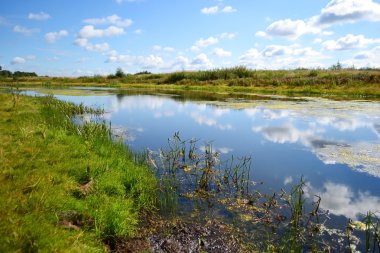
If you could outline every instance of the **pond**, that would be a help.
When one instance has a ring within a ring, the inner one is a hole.
[[[359,219],[368,211],[380,211],[380,101],[370,101],[334,100],[323,98],[308,98],[239,94],[216,94],[204,92],[158,91],[101,89],[85,89],[57,90],[53,91],[56,97],[63,100],[104,108],[106,112],[104,119],[111,122],[115,131],[123,133],[125,143],[136,151],[151,150],[156,151],[168,145],[168,139],[178,132],[181,139],[190,139],[195,138],[200,149],[211,143],[213,150],[219,152],[221,160],[236,157],[251,157],[250,180],[255,182],[255,188],[265,193],[278,192],[300,182],[301,176],[306,183],[305,196],[319,195],[322,200],[320,206],[322,210],[328,210],[334,221],[328,221],[332,227],[341,228],[348,218]],[[47,93],[52,91],[42,89],[28,92],[30,94]],[[187,201],[183,201],[182,205],[190,205]]]

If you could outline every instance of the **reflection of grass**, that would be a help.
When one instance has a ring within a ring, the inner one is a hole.
[[[156,86],[169,88],[193,90],[223,91],[234,92],[256,92],[273,94],[300,95],[318,96],[323,95],[327,96],[332,95],[362,97],[380,97],[380,71],[375,69],[369,70],[341,69],[343,70],[320,70],[316,69],[312,70],[307,69],[287,70],[251,70],[244,67],[236,67],[227,69],[218,69],[203,71],[154,74],[126,75],[119,78],[99,76],[72,78],[47,77],[21,78],[16,80],[3,78],[0,82],[3,85],[40,86],[50,87],[85,86],[118,87],[123,88],[135,86],[136,87],[154,87]]]
[[[138,219],[138,214],[141,209],[151,209],[155,204],[156,180],[147,167],[135,164],[133,155],[120,143],[111,141],[108,127],[104,124],[86,123],[81,126],[73,125],[70,116],[80,113],[98,113],[98,111],[57,101],[50,97],[44,98],[31,98],[18,95],[18,103],[13,107],[12,95],[0,94],[1,105],[0,112],[0,223],[0,252],[18,251],[23,252],[102,252],[106,250],[100,240],[110,236],[131,235],[135,232]]]

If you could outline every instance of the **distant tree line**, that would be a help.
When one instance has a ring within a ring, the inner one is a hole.
[[[16,71],[12,73],[11,71],[7,70],[3,70],[1,66],[0,67],[0,77],[37,77],[38,75],[34,72],[30,72]]]

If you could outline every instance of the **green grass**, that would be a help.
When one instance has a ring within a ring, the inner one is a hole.
[[[218,69],[199,71],[186,71],[170,73],[151,74],[148,72],[136,75],[129,74],[118,77],[116,75],[104,76],[85,76],[76,78],[58,77],[38,77],[0,78],[0,86],[33,86],[56,87],[81,86],[93,86],[104,87],[129,88],[133,87],[140,88],[159,88],[197,90],[203,90],[225,92],[250,92],[261,93],[294,95],[310,95],[314,96],[327,95],[333,95],[359,97],[380,97],[380,69],[306,69],[284,70],[254,70],[244,67],[238,66],[232,68]]]
[[[132,236],[137,229],[140,212],[154,210],[156,203],[157,180],[147,167],[134,163],[134,156],[122,142],[112,141],[108,127],[104,124],[86,123],[81,126],[75,126],[70,118],[74,115],[85,113],[101,113],[101,111],[58,101],[51,97],[37,98],[7,94],[0,94],[0,171],[0,252],[105,252],[106,248],[102,241],[106,238],[117,236]]]

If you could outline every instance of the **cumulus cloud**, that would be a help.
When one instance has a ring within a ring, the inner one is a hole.
[[[108,43],[103,43],[93,44],[88,41],[88,39],[84,38],[77,38],[73,43],[83,48],[88,51],[99,52],[106,52],[110,50]]]
[[[220,34],[217,36],[221,39],[234,39],[236,37],[236,33],[229,33],[225,32],[225,33]]]
[[[63,37],[68,36],[68,32],[65,30],[61,30],[57,32],[50,32],[45,34],[45,40],[49,43],[53,43],[57,41],[59,39]]]
[[[255,68],[262,69],[270,68],[272,69],[276,69],[294,67],[316,67],[325,57],[320,53],[316,51],[310,47],[300,47],[297,43],[289,46],[277,45],[267,45],[264,49],[260,51],[255,48],[251,48],[244,54],[239,58],[239,63],[243,65]]]
[[[358,54],[353,55],[353,58],[351,59],[342,60],[341,63],[346,66],[353,66],[361,68],[367,68],[365,67],[376,68],[380,68],[380,46],[377,46],[369,50],[356,53]]]
[[[26,61],[26,59],[22,57],[14,57],[11,62],[12,65],[20,64],[24,64]]]
[[[210,59],[208,58],[206,54],[200,54],[198,55],[192,59],[190,59],[186,57],[181,55],[176,57],[176,59],[170,64],[169,69],[172,70],[184,70],[182,69],[191,70],[200,70],[209,69],[213,67],[214,66]]]
[[[279,20],[274,22],[267,27],[265,31],[258,31],[255,36],[262,37],[281,37],[293,40],[298,38],[303,35],[307,33],[318,33],[319,29],[312,27],[302,20],[296,20],[287,19],[283,20]]]
[[[233,54],[231,52],[227,51],[222,48],[216,48],[213,50],[213,54],[219,57],[229,57]]]
[[[228,13],[236,12],[238,10],[236,9],[231,6],[225,6],[221,11],[221,12]]]
[[[42,21],[50,19],[52,17],[49,14],[42,12],[38,13],[29,13],[28,18],[29,19],[31,20]]]
[[[220,12],[223,13],[232,13],[237,11],[237,9],[236,9],[231,6],[225,6],[220,8],[219,6],[213,6],[209,7],[206,7],[201,9],[201,13],[207,15],[215,14]]]
[[[206,54],[198,54],[191,62],[191,66],[196,69],[203,69],[212,68],[213,66],[212,62],[209,60]]]
[[[333,51],[342,50],[348,50],[360,48],[363,48],[370,44],[379,43],[380,43],[380,39],[368,39],[363,35],[357,35],[349,34],[343,37],[342,37],[337,40],[329,40],[322,43],[323,46],[325,50]]]
[[[204,14],[208,15],[210,14],[214,14],[218,12],[219,11],[219,7],[217,6],[214,6],[210,7],[206,7],[201,9],[201,13]]]
[[[164,47],[159,45],[155,45],[151,48],[156,51],[161,51],[169,53],[174,52],[175,50],[174,48],[166,46],[167,47]]]
[[[218,43],[220,41],[216,38],[214,37],[210,37],[206,39],[201,38],[195,43],[195,47],[196,46],[200,48],[209,47],[207,46],[213,45]]]
[[[119,27],[123,27],[125,28],[131,26],[133,22],[131,19],[123,19],[117,15],[113,15],[101,18],[94,18],[86,19],[82,22],[92,25],[114,25]]]
[[[124,34],[124,29],[122,28],[117,27],[113,26],[109,26],[108,28],[104,29],[95,29],[94,26],[90,25],[86,25],[88,26],[85,26],[79,31],[78,36],[81,38],[87,38],[85,39],[91,38],[109,37]]]
[[[324,26],[339,23],[354,22],[362,20],[373,21],[380,21],[380,4],[375,2],[372,0],[359,0],[361,1],[353,0],[333,0],[328,3],[326,7],[322,9],[320,15],[312,18],[312,19],[315,24]]]
[[[13,31],[17,33],[21,33],[26,36],[30,36],[34,33],[40,32],[39,31],[39,29],[35,28],[27,28],[22,26],[16,25],[15,27],[14,25]]]
[[[113,62],[122,63],[128,66],[137,66],[148,69],[161,67],[164,63],[163,59],[160,57],[155,55],[143,56],[139,56],[127,55],[117,54],[116,52],[112,52],[108,57],[107,63],[108,62]]]
[[[298,38],[303,35],[311,33],[314,34],[331,35],[332,32],[323,30],[335,24],[352,23],[363,20],[370,21],[380,21],[380,5],[372,0],[331,0],[321,11],[319,15],[313,16],[304,20],[294,20],[290,19],[278,20],[270,24],[265,31],[258,31],[255,36],[268,38],[275,37],[281,37],[293,40]]]

